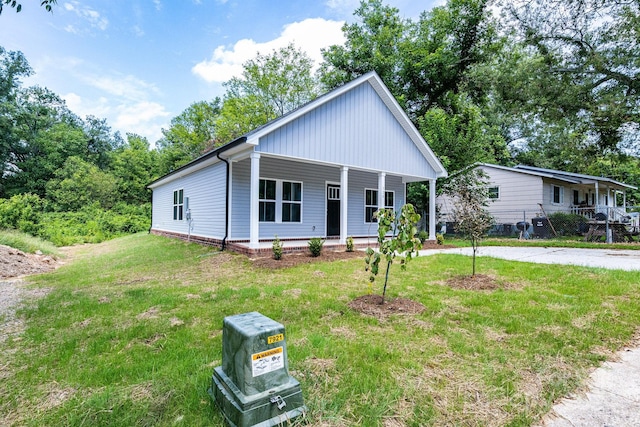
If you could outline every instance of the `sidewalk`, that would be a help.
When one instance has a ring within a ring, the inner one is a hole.
[[[544,418],[538,427],[640,427],[640,348],[626,348],[615,354],[614,361],[605,362],[590,375],[587,384],[589,390],[584,394],[568,396],[560,400]],[[633,271],[640,270],[640,251],[629,250],[520,247],[479,247],[478,256],[487,256],[516,261],[550,264],[563,264]],[[430,255],[436,253],[446,253],[472,255],[471,247],[450,249],[421,251],[419,255]]]

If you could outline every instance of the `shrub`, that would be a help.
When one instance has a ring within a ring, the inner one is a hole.
[[[429,236],[427,232],[424,230],[422,230],[418,232],[418,236],[417,236],[421,243],[423,243],[427,240]]]
[[[586,218],[580,215],[560,212],[555,212],[557,213],[550,214],[548,218],[555,230],[558,236],[579,236],[582,232],[588,228]]]
[[[354,242],[352,237],[350,236],[348,236],[346,242],[346,252],[353,252],[354,250]]]
[[[280,260],[282,257],[283,251],[283,247],[281,242],[277,235],[275,235],[275,238],[272,244],[273,258],[276,260]]]
[[[317,257],[321,254],[324,242],[321,238],[311,238],[308,244],[309,249],[313,257]]]
[[[44,208],[45,201],[35,194],[26,193],[12,196],[10,199],[0,199],[0,228],[13,229],[18,230],[33,235],[38,235],[40,229],[39,225]]]
[[[436,243],[439,245],[443,245],[444,243],[444,235],[442,234],[436,234]]]

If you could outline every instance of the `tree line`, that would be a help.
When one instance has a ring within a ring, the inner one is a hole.
[[[131,133],[124,137],[110,129],[105,120],[90,116],[82,119],[69,110],[59,96],[43,87],[23,87],[21,80],[33,72],[21,52],[9,52],[0,47],[0,210],[13,198],[28,195],[39,203],[40,212],[61,215],[91,209],[109,212],[138,210],[143,217],[151,200],[146,184],[209,151],[373,69],[378,73],[450,173],[476,162],[490,162],[509,166],[517,163],[607,177],[638,186],[640,182],[639,110],[640,30],[640,2],[633,0],[448,0],[444,5],[423,12],[417,20],[404,19],[398,9],[384,4],[382,0],[363,0],[354,12],[355,22],[342,26],[347,43],[326,48],[316,73],[311,59],[294,45],[258,55],[244,64],[242,74],[226,82],[224,97],[195,102],[173,120],[152,149],[147,139]],[[427,185],[415,184],[409,190],[409,199],[420,208],[426,203]],[[626,196],[629,204],[640,204],[640,192],[634,191]]]

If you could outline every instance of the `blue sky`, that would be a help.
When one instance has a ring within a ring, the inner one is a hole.
[[[83,118],[88,115],[105,118],[114,131],[137,133],[148,138],[152,145],[162,136],[161,129],[168,128],[171,120],[194,102],[212,99],[225,93],[221,84],[242,71],[241,65],[258,53],[267,54],[291,42],[306,51],[318,64],[321,60],[320,49],[329,45],[343,43],[342,24],[354,21],[353,12],[358,6],[359,0],[286,1],[232,0],[78,0],[59,0],[52,13],[47,13],[38,0],[22,0],[22,12],[6,7],[0,17],[0,45],[7,50],[23,52],[36,74],[23,81],[24,86],[38,85],[46,87],[65,99],[70,109]],[[445,1],[441,0],[387,0],[386,4],[397,7],[403,17],[416,20],[421,12]]]

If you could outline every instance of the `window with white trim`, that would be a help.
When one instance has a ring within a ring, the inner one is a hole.
[[[184,189],[180,189],[173,192],[173,220],[182,221],[184,212]]]
[[[564,202],[564,187],[555,185],[552,185],[552,203],[555,204],[563,204]]]
[[[378,190],[374,189],[365,189],[365,223],[373,223],[377,222],[374,217],[374,213],[378,210]],[[385,204],[384,208],[389,209],[394,209],[395,203],[395,193],[392,191],[385,191]]]
[[[500,198],[500,190],[499,186],[488,187],[488,198],[491,200],[496,200]]]
[[[279,222],[289,223],[302,222],[302,182],[288,181],[269,179],[260,179],[259,184],[259,222]]]
[[[282,181],[282,222],[301,222],[302,191],[302,183],[298,182],[294,182]]]
[[[276,218],[276,181],[272,180],[260,179],[259,184],[259,222],[275,222]]]

